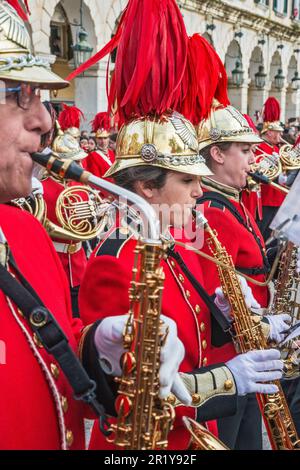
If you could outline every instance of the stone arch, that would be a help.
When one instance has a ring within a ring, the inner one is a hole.
[[[276,49],[271,59],[270,66],[270,70],[269,74],[271,85],[271,91],[273,94],[277,94],[276,89],[274,83],[274,79],[276,75],[280,69],[282,70],[283,68],[281,55],[278,49]]]
[[[287,81],[286,104],[286,114],[285,112],[286,119],[293,118],[297,118],[299,114],[299,92],[293,88],[292,81],[294,77],[296,72],[298,73],[298,64],[297,59],[295,54],[292,54],[290,58],[287,70]]]
[[[227,72],[228,78],[228,93],[229,99],[232,105],[238,109],[241,109],[243,106],[242,99],[243,95],[242,86],[238,87],[234,85],[232,78],[232,72],[236,67],[239,62],[240,66],[240,69],[243,70],[243,60],[241,48],[239,43],[237,40],[233,39],[230,43],[225,56],[225,67]]]
[[[218,23],[216,28],[213,33],[216,51],[217,51],[222,61],[225,63],[225,57],[228,50],[233,40],[234,42],[234,33],[232,27],[226,24],[222,23]],[[222,31],[222,34],[220,34],[220,31]],[[227,27],[227,32],[226,30]]]
[[[228,75],[229,81],[231,80],[232,76],[232,72],[236,65],[237,60],[238,61],[242,64],[243,60],[241,48],[239,43],[234,38],[230,43],[227,50],[225,57],[225,67]]]
[[[297,59],[295,54],[292,54],[289,61],[287,73],[287,80],[289,85],[290,85],[295,73],[298,69],[298,64]]]
[[[269,86],[269,96],[275,97],[279,102],[281,106],[281,119],[284,120],[285,118],[286,94],[285,87],[281,90],[276,89],[275,84],[275,77],[279,70],[283,70],[283,65],[282,56],[278,48],[277,48],[273,54],[270,64],[269,79],[270,77]],[[285,76],[286,78],[286,73]]]
[[[259,66],[265,66],[264,52],[262,48],[263,47],[257,46],[256,45],[252,51],[249,62],[249,77],[251,81],[251,83],[253,83],[255,79],[255,75],[258,70]]]
[[[34,46],[39,53],[50,54],[50,49],[48,45],[48,39],[50,36],[50,24],[56,7],[60,2],[60,0],[32,0],[31,9],[32,12],[30,20],[32,30]],[[88,19],[89,24],[85,26],[89,33],[94,38],[90,41],[97,51],[103,43],[103,31],[105,22],[103,16],[103,9],[96,0],[83,0],[84,23]],[[79,16],[80,0],[64,0],[63,7],[67,14],[71,23],[74,23],[74,18],[68,16],[74,10],[76,10],[76,15],[75,19],[79,20]]]
[[[248,71],[249,78],[248,99],[248,113],[252,119],[256,118],[262,107],[266,97],[267,76],[266,76],[265,85],[263,88],[257,88],[255,80],[255,75],[259,70],[260,67],[263,67],[262,71],[267,75],[266,71],[265,62],[266,64],[263,48],[257,45],[253,49],[250,57]]]
[[[105,43],[110,40],[112,34],[114,33],[116,25],[121,13],[125,8],[128,2],[128,0],[113,0],[106,15],[105,24],[105,28],[103,31],[103,42]]]

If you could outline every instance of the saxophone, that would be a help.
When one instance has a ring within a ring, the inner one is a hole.
[[[297,264],[298,248],[291,242],[286,242],[286,246],[285,246],[280,259],[277,281],[275,281],[275,292],[270,312],[275,312],[276,314],[287,313],[295,320],[299,320],[299,305],[296,301],[298,287],[300,282],[300,278],[297,272]]]
[[[207,221],[201,213],[197,210],[197,219],[201,222],[209,236],[207,241],[214,258],[217,262],[217,266],[222,289],[231,306],[236,335],[235,339],[242,353],[257,349],[267,349],[267,343],[262,331],[260,320],[253,318],[249,309],[246,304],[239,280],[235,272],[235,268],[231,257],[218,240],[216,231],[212,230]],[[300,450],[300,441],[283,392],[279,379],[272,382],[278,387],[279,391],[274,394],[257,394],[257,399],[273,450]]]
[[[285,244],[280,260],[278,272],[278,276],[275,282],[275,292],[273,300],[269,308],[269,314],[281,314],[286,313],[291,316],[293,326],[300,318],[300,305],[297,299],[298,290],[300,286],[300,277],[297,268],[298,248],[293,243],[288,241]],[[282,356],[285,362],[285,378],[291,378],[299,375],[299,365],[297,359],[295,361],[293,356],[294,351],[292,346],[293,342],[288,342],[281,350]]]
[[[130,300],[129,319],[124,332],[124,346],[127,351],[122,358],[122,377],[116,380],[119,384],[118,397],[115,405],[118,416],[116,424],[111,426],[114,436],[113,442],[117,447],[127,450],[137,450],[166,449],[168,444],[168,434],[172,427],[175,416],[174,408],[168,401],[159,399],[159,382],[160,352],[166,337],[160,317],[162,295],[164,280],[164,273],[160,263],[166,251],[161,244],[138,243],[135,252],[135,264],[133,270],[133,278],[129,292]]]
[[[110,203],[111,209],[128,210],[129,214],[138,215],[141,226],[141,241],[137,244],[135,252],[135,261],[130,291],[130,304],[129,319],[124,332],[124,343],[126,352],[122,358],[123,366],[123,374],[119,381],[119,390],[116,406],[118,417],[116,423],[111,426],[114,436],[113,442],[120,448],[145,450],[156,449],[165,449],[168,444],[168,434],[172,427],[175,416],[174,408],[168,401],[159,399],[159,382],[160,352],[168,335],[160,316],[161,310],[161,303],[164,281],[164,273],[160,264],[166,252],[167,246],[160,241],[160,227],[159,220],[152,206],[139,196],[123,188],[96,177],[80,168],[76,163],[57,159],[54,155],[33,154],[32,158],[37,162],[66,179],[73,179],[105,191],[116,197],[115,201]],[[70,205],[70,199],[64,202],[67,213]],[[110,207],[106,204],[103,216],[107,216]]]

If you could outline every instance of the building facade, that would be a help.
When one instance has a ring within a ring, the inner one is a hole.
[[[281,103],[283,121],[300,115],[300,66],[300,0],[178,0],[189,35],[200,32],[211,42],[225,64],[229,79],[229,96],[233,105],[254,118],[261,109],[263,103],[268,96],[276,96]],[[88,34],[87,40],[95,52],[110,40],[115,31],[122,11],[127,4],[127,0],[31,0],[31,25],[35,50],[38,55],[49,58],[54,71],[64,78],[75,68],[73,47],[78,41],[79,32],[83,27]],[[85,112],[87,129],[89,122],[96,113],[106,109],[106,67],[113,68],[113,64],[105,59],[81,76],[75,79],[69,89],[51,93],[50,100],[57,105],[62,102],[79,106]]]

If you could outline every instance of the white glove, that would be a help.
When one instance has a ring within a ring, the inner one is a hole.
[[[231,321],[233,320],[231,314],[231,308],[229,302],[225,296],[224,296],[222,288],[218,287],[215,292],[216,296],[214,301],[215,305],[219,308],[224,316],[227,320]],[[246,304],[248,308],[253,308],[258,309],[261,307],[254,297],[252,291],[244,277],[238,276],[241,286],[242,291],[245,299]]]
[[[31,181],[32,183],[32,189],[31,193],[34,195],[42,194],[43,195],[44,193],[43,186],[41,182],[35,177],[33,176]]]
[[[287,314],[279,314],[277,315],[268,315],[264,317],[268,320],[270,326],[269,339],[279,343],[284,340],[285,336],[285,334],[284,333],[288,331],[291,325],[291,320],[292,322],[291,316]]]
[[[161,350],[160,361],[160,398],[167,398],[171,392],[183,403],[187,405],[191,405],[191,398],[178,373],[179,367],[185,355],[185,350],[183,345],[177,335],[177,327],[175,322],[171,319],[162,315],[161,318],[164,323],[164,328],[168,328],[168,334],[164,345]],[[120,360],[125,351],[123,345],[123,332],[128,319],[128,315],[108,317],[101,322],[96,331],[94,340],[99,356],[101,366],[105,373],[116,376],[121,376],[122,372],[120,364]]]
[[[278,392],[278,388],[275,384],[261,383],[279,379],[282,377],[283,363],[280,359],[280,352],[274,349],[268,350],[257,350],[248,352],[237,356],[225,364],[229,368],[233,375],[237,386],[238,395],[245,395],[249,393],[263,393],[270,394]]]
[[[278,183],[281,185],[286,185],[288,178],[286,174],[282,173],[281,173],[278,178]]]

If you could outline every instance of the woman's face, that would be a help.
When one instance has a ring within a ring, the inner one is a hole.
[[[183,173],[170,171],[167,174],[165,183],[163,187],[159,189],[153,188],[150,189],[142,185],[140,187],[141,189],[137,191],[142,196],[154,207],[160,218],[163,229],[168,226],[179,227],[185,226],[190,220],[192,209],[195,207],[197,199],[202,196],[202,191],[200,183],[200,177]]]
[[[80,147],[86,152],[90,151],[89,150],[89,144],[87,139],[81,139],[80,143]]]
[[[88,141],[89,146],[89,150],[90,152],[95,150],[96,148],[96,143],[93,139],[89,139],[89,143]]]
[[[246,186],[248,173],[251,169],[251,165],[255,162],[254,149],[254,145],[247,143],[232,143],[229,149],[225,151],[219,149],[218,164],[215,164],[212,170],[218,177],[219,181],[232,187],[238,190],[242,189]]]

